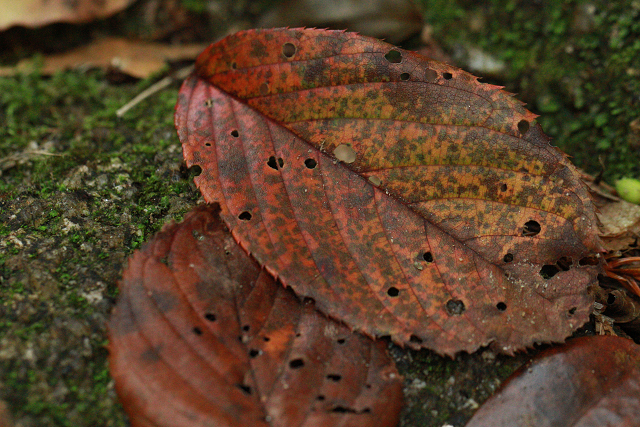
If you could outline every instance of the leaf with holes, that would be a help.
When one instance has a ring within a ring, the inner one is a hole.
[[[280,286],[240,249],[223,227],[217,213],[220,208],[202,207],[188,214],[183,223],[167,227],[131,259],[120,287],[120,296],[110,321],[110,366],[119,396],[134,426],[334,426],[391,426],[397,424],[402,400],[401,379],[386,352],[384,342],[374,342],[321,315],[310,302],[300,303],[291,291]]]
[[[446,354],[469,351],[493,342],[507,354],[537,342],[562,340],[587,320],[592,300],[585,291],[598,272],[595,267],[577,265],[583,256],[600,249],[593,206],[576,170],[559,150],[553,148],[534,120],[536,116],[498,87],[480,83],[466,72],[370,38],[339,31],[292,29],[242,31],[208,47],[197,59],[196,73],[183,83],[176,109],[176,124],[187,164],[203,168],[196,181],[206,201],[219,201],[223,219],[242,246],[297,293],[313,298],[321,310],[370,335],[390,335],[396,343],[427,347]]]
[[[573,339],[565,345],[550,349],[538,355],[532,362],[516,371],[507,381],[476,413],[465,427],[514,427],[537,426],[596,427],[605,426],[630,427],[637,426],[640,418],[640,407],[637,402],[640,389],[640,347],[631,340],[612,336],[591,336]]]

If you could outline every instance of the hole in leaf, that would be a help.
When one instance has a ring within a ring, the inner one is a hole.
[[[513,254],[509,253],[508,253],[504,255],[503,260],[506,263],[512,262],[514,258]]]
[[[336,413],[357,413],[357,411],[353,409],[344,407],[342,406],[335,406],[331,411],[331,412]]]
[[[392,297],[395,297],[399,295],[399,290],[395,287],[391,287],[387,290],[387,294]]]
[[[337,343],[341,345],[345,343],[346,341],[345,339],[341,338],[342,339],[338,339],[337,342]]]
[[[500,303],[497,303],[496,308],[500,311],[504,311],[508,308],[507,307],[506,303],[502,302],[498,302]]]
[[[245,394],[250,395],[252,392],[251,387],[243,384],[236,384],[237,387],[242,390]]]
[[[235,69],[233,70],[237,69],[237,64],[234,60],[230,65],[231,69]]]
[[[333,153],[336,158],[340,161],[347,163],[353,163],[356,159],[356,153],[350,145],[344,144],[339,144],[335,149]]]
[[[385,55],[385,59],[391,63],[400,63],[402,59],[402,55],[399,51],[395,50],[391,50]]]
[[[263,337],[263,339],[265,342],[269,342],[270,341],[270,337],[265,337],[267,336]]]
[[[518,122],[518,129],[520,133],[524,135],[529,129],[529,122],[526,121],[526,120],[522,120]]]
[[[430,82],[432,82],[436,80],[438,75],[437,72],[431,69],[426,69],[425,72],[425,79]]]
[[[244,325],[242,328],[243,331],[245,332],[249,332],[250,328],[250,326],[248,325]]]
[[[278,158],[277,161],[280,168],[282,168],[284,165],[284,160],[282,158]]]
[[[206,100],[205,100],[204,104],[207,108],[211,108],[213,105],[213,99],[208,99]]]
[[[309,169],[314,169],[317,165],[317,163],[315,159],[312,159],[310,158],[305,160],[305,166]]]
[[[337,382],[341,380],[342,376],[338,374],[328,374],[326,378],[335,382]]]
[[[579,261],[579,265],[598,265],[599,263],[599,259],[593,256],[586,256],[588,257],[584,257]]]
[[[452,79],[452,74],[448,72],[443,73],[442,75],[445,80],[449,80]]]
[[[423,340],[415,335],[411,335],[409,340],[411,343],[422,344]]]
[[[465,307],[464,303],[460,300],[456,300],[452,299],[446,302],[445,308],[450,315],[460,315],[465,311]]]
[[[283,55],[288,58],[289,58],[293,57],[296,52],[296,48],[294,44],[290,43],[285,43],[283,46]]]
[[[324,401],[325,400],[325,396],[323,395],[318,395],[316,398],[316,400],[320,401]]]
[[[506,183],[502,183],[504,184],[501,184],[500,189],[501,192],[506,192],[508,188],[507,184]]]
[[[262,353],[261,350],[255,349],[251,349],[249,352],[249,356],[250,358],[254,358],[258,356]]]
[[[197,165],[192,165],[194,166],[189,167],[187,171],[189,176],[192,177],[198,176],[202,173],[202,169],[201,166]]]
[[[305,363],[304,364],[304,360],[301,358],[296,358],[298,359],[294,359],[289,362],[289,367],[293,369],[297,369],[303,367]]]
[[[269,87],[267,83],[262,83],[259,88],[259,91],[260,95],[265,96],[269,94]]]
[[[193,327],[192,332],[193,330],[193,333],[199,336],[202,335],[203,332],[202,331],[199,327]]]
[[[212,144],[208,142],[204,144],[206,145],[204,146],[210,147],[211,145]]]
[[[531,237],[536,235],[540,233],[541,229],[540,225],[537,221],[531,220],[524,224],[522,235]]]
[[[551,278],[561,270],[555,265],[544,265],[541,269],[539,273],[542,277],[543,279],[547,280]]]
[[[275,156],[270,156],[267,162],[267,165],[273,169],[276,170],[278,170],[278,163],[276,160]]]
[[[411,76],[410,73],[405,73],[407,72],[400,74],[400,78],[402,81],[406,81],[409,80]]]
[[[209,321],[213,322],[217,320],[217,318],[215,314],[211,313],[205,313],[204,317]]]
[[[616,297],[613,293],[609,293],[607,297],[607,305],[611,305],[615,303],[616,301]]]
[[[433,256],[431,252],[425,252],[422,256],[423,259],[427,262],[433,262]]]
[[[577,307],[572,307],[572,308],[568,310],[568,314],[570,315],[574,315],[576,312],[577,311]]]
[[[238,217],[239,219],[245,221],[249,221],[252,217],[251,213],[247,211],[244,211],[240,213]]]
[[[379,177],[371,175],[368,179],[369,182],[376,186],[380,186],[381,184],[381,180]]]
[[[229,133],[234,137],[239,137],[239,133],[238,131],[234,129],[235,130],[233,130]]]

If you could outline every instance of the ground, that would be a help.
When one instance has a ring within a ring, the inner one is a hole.
[[[114,112],[154,80],[136,82],[126,79],[118,84],[102,71],[70,71],[48,78],[33,74],[0,79],[0,337],[0,398],[8,403],[18,426],[126,426],[126,418],[116,398],[106,362],[106,322],[117,295],[117,283],[128,256],[169,220],[178,220],[201,199],[184,164],[172,119],[179,83],[153,96],[118,120]],[[493,0],[480,7],[469,1],[422,0],[421,5],[434,37],[451,56],[463,63],[475,47],[507,66],[484,80],[503,85],[527,103],[556,144],[573,157],[574,163],[595,175],[604,168],[604,177],[610,181],[622,175],[640,177],[640,2],[524,2]],[[407,351],[391,346],[391,351],[405,379],[407,408],[403,413],[402,426],[460,426],[514,369],[527,360],[536,350],[513,357],[497,356],[489,349],[451,360],[427,351]],[[192,0],[190,6],[197,9],[199,2]]]

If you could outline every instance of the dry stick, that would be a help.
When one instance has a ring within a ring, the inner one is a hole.
[[[116,111],[116,117],[122,117],[125,113],[145,99],[167,87],[176,80],[181,80],[187,77],[191,72],[193,68],[193,64],[179,70],[171,76],[167,76],[154,84],[139,94],[134,98]]]

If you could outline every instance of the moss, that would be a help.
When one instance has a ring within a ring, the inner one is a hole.
[[[595,1],[534,2],[508,0],[494,0],[487,2],[422,0],[428,22],[433,23],[435,40],[442,40],[446,48],[452,52],[464,45],[475,45],[505,61],[508,67],[503,75],[485,80],[502,85],[529,104],[529,108],[542,116],[538,119],[546,133],[553,137],[553,143],[572,156],[574,163],[593,174],[598,174],[604,164],[604,177],[611,182],[619,176],[640,176],[640,134],[632,124],[640,110],[640,1],[613,2]]]

